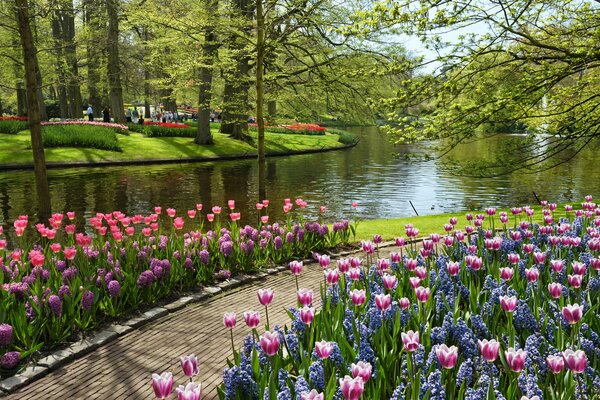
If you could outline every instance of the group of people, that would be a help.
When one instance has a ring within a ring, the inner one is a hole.
[[[137,108],[138,107],[134,107],[133,111],[129,108],[126,109],[125,114],[126,122],[131,123],[143,123],[143,116]],[[107,105],[102,111],[102,118],[103,122],[111,122],[110,109]],[[88,105],[86,112],[89,121],[94,121],[94,113],[92,105]]]

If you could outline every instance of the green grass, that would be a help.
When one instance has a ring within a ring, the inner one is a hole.
[[[86,148],[66,147],[46,148],[46,162],[103,162],[154,159],[182,159],[200,157],[212,157],[256,154],[256,149],[248,144],[231,138],[227,135],[221,134],[215,129],[212,131],[215,144],[211,146],[201,146],[194,144],[192,138],[148,138],[139,133],[133,132],[128,136],[118,135],[118,143],[123,152],[117,152]],[[335,134],[327,134],[323,136],[289,135],[283,135],[266,132],[265,143],[267,154],[285,153],[291,151],[341,147],[338,141],[339,136]],[[22,131],[15,135],[5,135],[0,142],[0,164],[31,164],[32,160],[29,131]]]
[[[449,223],[449,217],[458,217],[458,223],[455,227],[464,231],[464,227],[468,224],[465,215],[470,212],[474,215],[486,213],[482,210],[469,211],[431,215],[406,217],[391,219],[385,219],[363,220],[359,221],[356,237],[356,241],[367,240],[372,240],[374,235],[378,234],[382,236],[384,240],[391,240],[400,236],[405,237],[405,224],[413,224],[415,228],[419,229],[419,236],[427,236],[433,233],[444,234],[444,224]],[[495,224],[496,228],[502,227],[499,218],[499,213],[503,211],[507,212],[509,216],[508,227],[514,226],[514,218],[511,213],[509,207],[504,209],[498,209],[495,218]],[[540,223],[543,219],[543,215],[540,206],[530,206],[535,209],[534,222]],[[557,210],[553,214],[556,221],[561,217],[565,217],[564,205],[558,205]],[[487,214],[483,227],[487,229],[488,219]],[[574,208],[578,208],[574,202]],[[524,213],[520,217],[525,218]],[[516,203],[515,206],[521,206]],[[572,211],[571,217],[574,215]]]
[[[28,122],[24,121],[6,120],[0,120],[0,134],[10,134],[15,135],[19,132],[28,128]]]
[[[98,126],[72,125],[48,125],[42,127],[42,140],[45,147],[82,147],[92,149],[96,149],[114,151],[121,151],[117,138],[117,134],[114,130]]]

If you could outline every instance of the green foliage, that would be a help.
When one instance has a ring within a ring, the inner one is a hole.
[[[121,152],[122,150],[118,142],[117,135],[113,129],[96,126],[82,125],[48,125],[42,127],[42,135],[44,147],[76,147],[89,148]]]
[[[188,137],[192,138],[196,136],[197,132],[197,128],[174,128],[164,127],[156,125],[148,125],[144,127],[144,134],[148,137],[154,138],[163,137]]]
[[[28,122],[24,121],[6,120],[0,120],[0,134],[16,134],[21,131],[28,129]]]
[[[346,145],[354,144],[358,142],[358,138],[348,132],[338,129],[329,129],[327,130],[331,133],[336,134],[339,136],[338,141],[339,142]]]

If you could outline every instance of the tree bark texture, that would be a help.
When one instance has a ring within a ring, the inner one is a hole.
[[[115,122],[124,123],[125,121],[123,97],[120,73],[121,74],[119,54],[119,33],[118,8],[117,0],[106,0],[106,6],[108,18],[108,64],[107,66],[111,107],[112,114]]]

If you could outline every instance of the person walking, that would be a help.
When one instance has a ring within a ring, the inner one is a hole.
[[[110,110],[108,106],[106,107],[105,107],[102,113],[103,113],[103,122],[110,122]]]
[[[93,109],[91,105],[89,105],[86,112],[89,121],[93,121],[94,119],[93,113]]]
[[[128,107],[125,114],[126,118],[126,122],[131,123],[132,121],[132,115],[130,107],[129,109]]]
[[[139,119],[139,112],[135,106],[132,115],[132,122],[136,124],[138,123]]]

